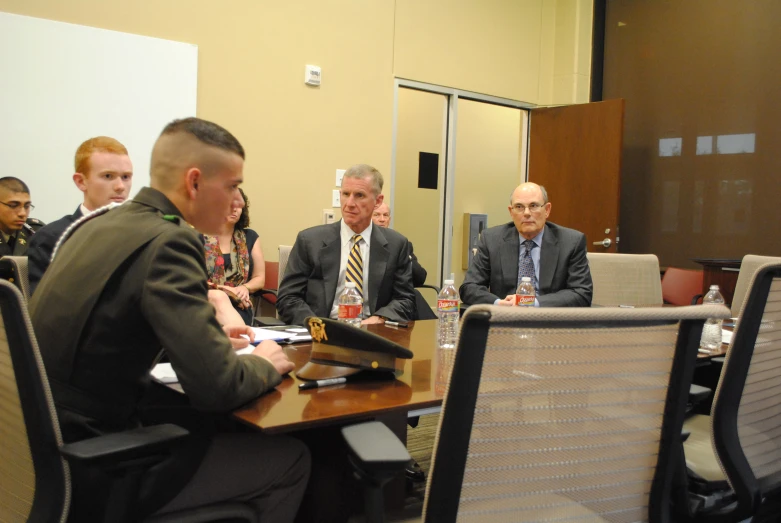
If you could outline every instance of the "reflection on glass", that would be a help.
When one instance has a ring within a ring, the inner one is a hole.
[[[450,377],[454,363],[456,350],[452,349],[437,348],[436,355],[435,394],[439,397],[444,397]]]
[[[663,183],[662,198],[662,211],[661,215],[663,232],[676,232],[678,228],[678,214],[680,194],[680,182],[676,181],[667,181]]]
[[[682,144],[682,138],[664,138],[659,140],[659,156],[663,157],[676,156],[681,156]]]
[[[709,155],[713,153],[713,136],[697,136],[696,155]]]
[[[720,180],[718,188],[718,203],[716,217],[718,225],[717,234],[724,235],[744,235],[748,233],[750,224],[753,186],[751,180]]]
[[[719,154],[732,154],[755,153],[755,133],[750,134],[743,134],[723,135],[717,136],[716,145],[718,155]]]
[[[704,181],[696,181],[694,187],[694,195],[692,203],[692,232],[697,233],[702,233],[702,227],[704,203],[704,191],[705,185]]]

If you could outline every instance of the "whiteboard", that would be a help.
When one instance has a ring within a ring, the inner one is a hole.
[[[31,215],[48,223],[76,210],[84,197],[72,181],[74,156],[77,148],[85,139],[100,135],[115,137],[127,147],[134,169],[132,196],[142,187],[148,185],[151,149],[162,128],[172,119],[196,115],[197,81],[197,46],[188,44],[0,12],[0,176],[15,176],[28,184],[35,209]]]

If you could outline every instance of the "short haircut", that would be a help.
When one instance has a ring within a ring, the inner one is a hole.
[[[122,155],[129,155],[125,146],[117,140],[113,138],[105,136],[98,136],[87,140],[80,145],[77,150],[75,155],[74,164],[75,172],[87,175],[90,169],[90,159],[93,154],[101,152]]]
[[[248,228],[250,224],[249,211],[250,202],[243,189],[239,188],[241,194],[245,204],[240,215],[239,219],[235,225],[233,229],[244,229]]]
[[[30,194],[29,188],[23,181],[17,178],[13,177],[4,177],[0,179],[0,186],[14,193],[23,193]]]
[[[381,173],[375,168],[366,164],[357,164],[348,168],[344,175],[344,178],[350,178],[359,179],[370,178],[372,187],[375,197],[381,194],[384,183]]]
[[[245,160],[245,152],[243,147],[239,141],[227,130],[215,123],[194,117],[190,117],[172,121],[162,131],[161,136],[180,133],[188,133],[204,144],[210,145],[221,149],[235,153]]]

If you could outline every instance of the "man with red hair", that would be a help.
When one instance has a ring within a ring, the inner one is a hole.
[[[99,136],[83,142],[77,149],[74,162],[75,166],[74,183],[84,195],[83,202],[73,214],[66,216],[43,227],[30,239],[28,253],[30,292],[34,291],[49,265],[54,248],[62,233],[73,223],[84,215],[113,202],[122,203],[128,198],[132,183],[133,169],[127,150],[123,144],[111,137]]]

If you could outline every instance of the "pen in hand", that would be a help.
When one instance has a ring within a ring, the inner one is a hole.
[[[299,384],[299,390],[305,390],[327,386],[341,384],[347,381],[345,377],[341,377],[339,378],[335,378],[323,380],[317,380],[309,381]]]

